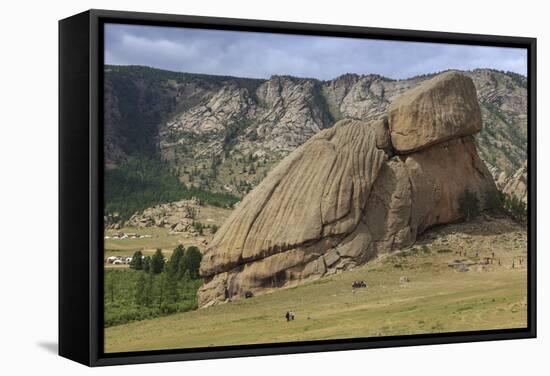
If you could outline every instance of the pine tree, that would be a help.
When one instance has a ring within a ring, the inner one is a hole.
[[[161,250],[162,249],[157,249],[154,255],[152,256],[151,261],[151,272],[155,274],[159,274],[163,271],[165,263],[165,258]]]
[[[496,189],[488,193],[486,200],[487,207],[493,212],[496,213],[501,213],[504,207],[505,203],[505,195],[501,192]]]
[[[159,278],[159,292],[158,297],[159,295],[158,305],[158,309],[160,310],[162,306],[163,300],[164,302],[165,292],[165,274],[161,274]]]
[[[182,269],[189,273],[190,278],[195,279],[199,278],[199,273],[200,263],[202,259],[202,255],[198,247],[194,246],[191,246],[186,249],[184,258],[182,260],[183,265]]]
[[[141,272],[136,282],[135,289],[135,301],[136,305],[142,306],[145,305],[145,294],[147,282],[146,274]]]
[[[166,291],[166,302],[169,304],[173,304],[177,302],[179,298],[178,284],[177,273],[176,274],[177,268],[170,267],[166,273],[165,277]]]
[[[105,284],[106,290],[112,303],[114,303],[115,299],[115,293],[117,282],[116,273],[108,273],[109,277],[107,279]]]
[[[471,219],[475,217],[479,214],[480,210],[479,205],[479,200],[475,192],[471,192],[467,189],[459,199],[459,211],[463,217],[467,220]]]
[[[183,258],[185,253],[185,249],[183,245],[179,244],[174,250],[167,265],[168,272],[173,272],[177,277],[179,273],[179,267],[181,259]]]
[[[527,208],[526,204],[514,196],[508,195],[505,201],[505,206],[508,211],[513,218],[522,223],[526,221],[527,217]]]
[[[180,269],[181,265],[181,261],[185,255],[185,248],[180,243],[174,250],[172,254],[168,263],[167,268],[169,273],[173,273],[177,280],[181,280],[183,273]]]
[[[146,256],[143,260],[143,270],[145,273],[149,273],[151,269],[151,258],[150,256]]]
[[[154,277],[152,273],[147,273],[147,276],[145,285],[143,291],[143,305],[147,307],[149,307],[152,303],[153,299],[154,281]]]
[[[142,256],[143,258],[142,252],[138,250],[138,251],[135,252],[132,257],[132,261],[130,263],[130,268],[137,270],[142,270],[143,268],[143,263]]]

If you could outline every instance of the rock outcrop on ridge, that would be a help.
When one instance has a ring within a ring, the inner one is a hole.
[[[125,226],[140,228],[151,227],[162,227],[170,229],[173,232],[179,232],[190,231],[195,218],[200,211],[201,207],[200,202],[196,197],[189,200],[183,200],[157,205],[136,213],[131,216],[129,220],[125,222]]]
[[[204,307],[243,295],[249,291],[255,294],[274,288],[287,286],[349,269],[367,262],[380,253],[407,247],[414,243],[417,236],[431,226],[448,223],[461,218],[458,202],[466,190],[476,193],[483,208],[496,188],[490,173],[479,157],[472,136],[480,130],[480,111],[471,79],[455,72],[447,72],[396,99],[390,107],[388,118],[371,121],[343,120],[315,135],[280,162],[254,190],[247,195],[217,233],[203,257],[201,273],[205,281],[198,294],[199,306]]]

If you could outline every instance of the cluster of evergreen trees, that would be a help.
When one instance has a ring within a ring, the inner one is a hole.
[[[507,214],[518,222],[525,223],[527,219],[527,207],[525,203],[515,197],[516,196],[507,195],[500,191],[496,191],[494,194],[487,197],[487,205],[488,209],[494,212]],[[480,201],[476,193],[466,190],[463,195],[459,199],[459,211],[465,220],[469,220],[480,214]]]
[[[135,251],[130,266],[130,270],[105,270],[105,292],[104,296],[105,308],[104,323],[106,327],[121,324],[132,321],[147,319],[177,312],[183,312],[197,308],[196,293],[202,282],[199,275],[199,268],[202,257],[200,250],[194,246],[185,248],[179,244],[167,261],[160,248],[151,256],[143,256],[142,251]]]
[[[194,246],[188,247],[186,250],[182,245],[178,245],[174,250],[169,260],[166,260],[161,250],[159,248],[152,257],[148,256],[143,257],[142,252],[138,251],[134,253],[130,267],[136,270],[143,270],[136,281],[135,296],[135,303],[140,306],[144,306],[148,307],[152,305],[153,276],[161,274],[159,281],[159,288],[158,305],[160,310],[164,305],[173,305],[180,299],[179,289],[179,285],[182,281],[195,280],[199,278],[199,269],[202,255],[199,249]]]
[[[516,198],[515,196],[503,195],[502,202],[503,207],[513,218],[522,223],[526,223],[527,219],[527,205],[523,202]]]

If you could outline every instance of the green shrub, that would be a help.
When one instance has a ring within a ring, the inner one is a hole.
[[[480,211],[479,200],[475,192],[470,192],[469,190],[465,190],[463,194],[459,199],[459,211],[461,215],[465,220],[469,220],[477,216]]]
[[[504,195],[504,209],[512,218],[524,224],[527,220],[527,205],[523,202],[514,196]]]

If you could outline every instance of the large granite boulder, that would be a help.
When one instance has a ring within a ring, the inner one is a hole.
[[[472,135],[445,142],[406,156],[405,162],[414,196],[412,202],[412,215],[411,222],[415,225],[417,233],[421,233],[430,227],[435,225],[449,223],[460,219],[462,214],[459,210],[459,199],[466,190],[476,194],[483,206],[488,200],[490,195],[496,194],[496,188],[491,173],[478,155]]]
[[[457,72],[451,71],[437,76],[400,96],[391,103],[388,109],[388,116],[392,143],[397,152],[406,153],[422,149],[438,143],[462,136],[473,135],[481,130],[481,113],[473,81],[468,77]]]
[[[491,175],[479,157],[471,135],[474,131],[470,120],[480,116],[474,92],[470,92],[468,79],[455,73],[447,73],[430,81],[412,93],[404,93],[407,100],[399,99],[398,113],[394,118],[371,121],[343,120],[317,134],[283,160],[254,190],[247,195],[217,233],[204,255],[200,270],[205,282],[198,294],[199,307],[203,307],[244,295],[248,290],[255,294],[346,270],[365,263],[380,254],[412,245],[419,234],[431,226],[461,219],[458,202],[466,190],[476,193],[483,209],[489,196],[496,189]],[[391,124],[403,124],[404,102],[422,109],[415,114],[414,124],[427,130],[412,135],[414,147],[398,150],[393,142],[397,134]],[[478,114],[461,113],[472,110]],[[458,99],[459,105],[452,105]]]
[[[348,234],[356,227],[360,219],[372,186],[382,165],[387,158],[386,154],[376,147],[377,133],[371,125],[357,121],[343,120],[331,128],[317,134],[281,162],[242,202],[218,231],[204,257],[201,266],[202,275],[207,277],[243,264],[260,260],[284,251],[287,264],[291,261],[287,251],[304,247],[323,238]]]

